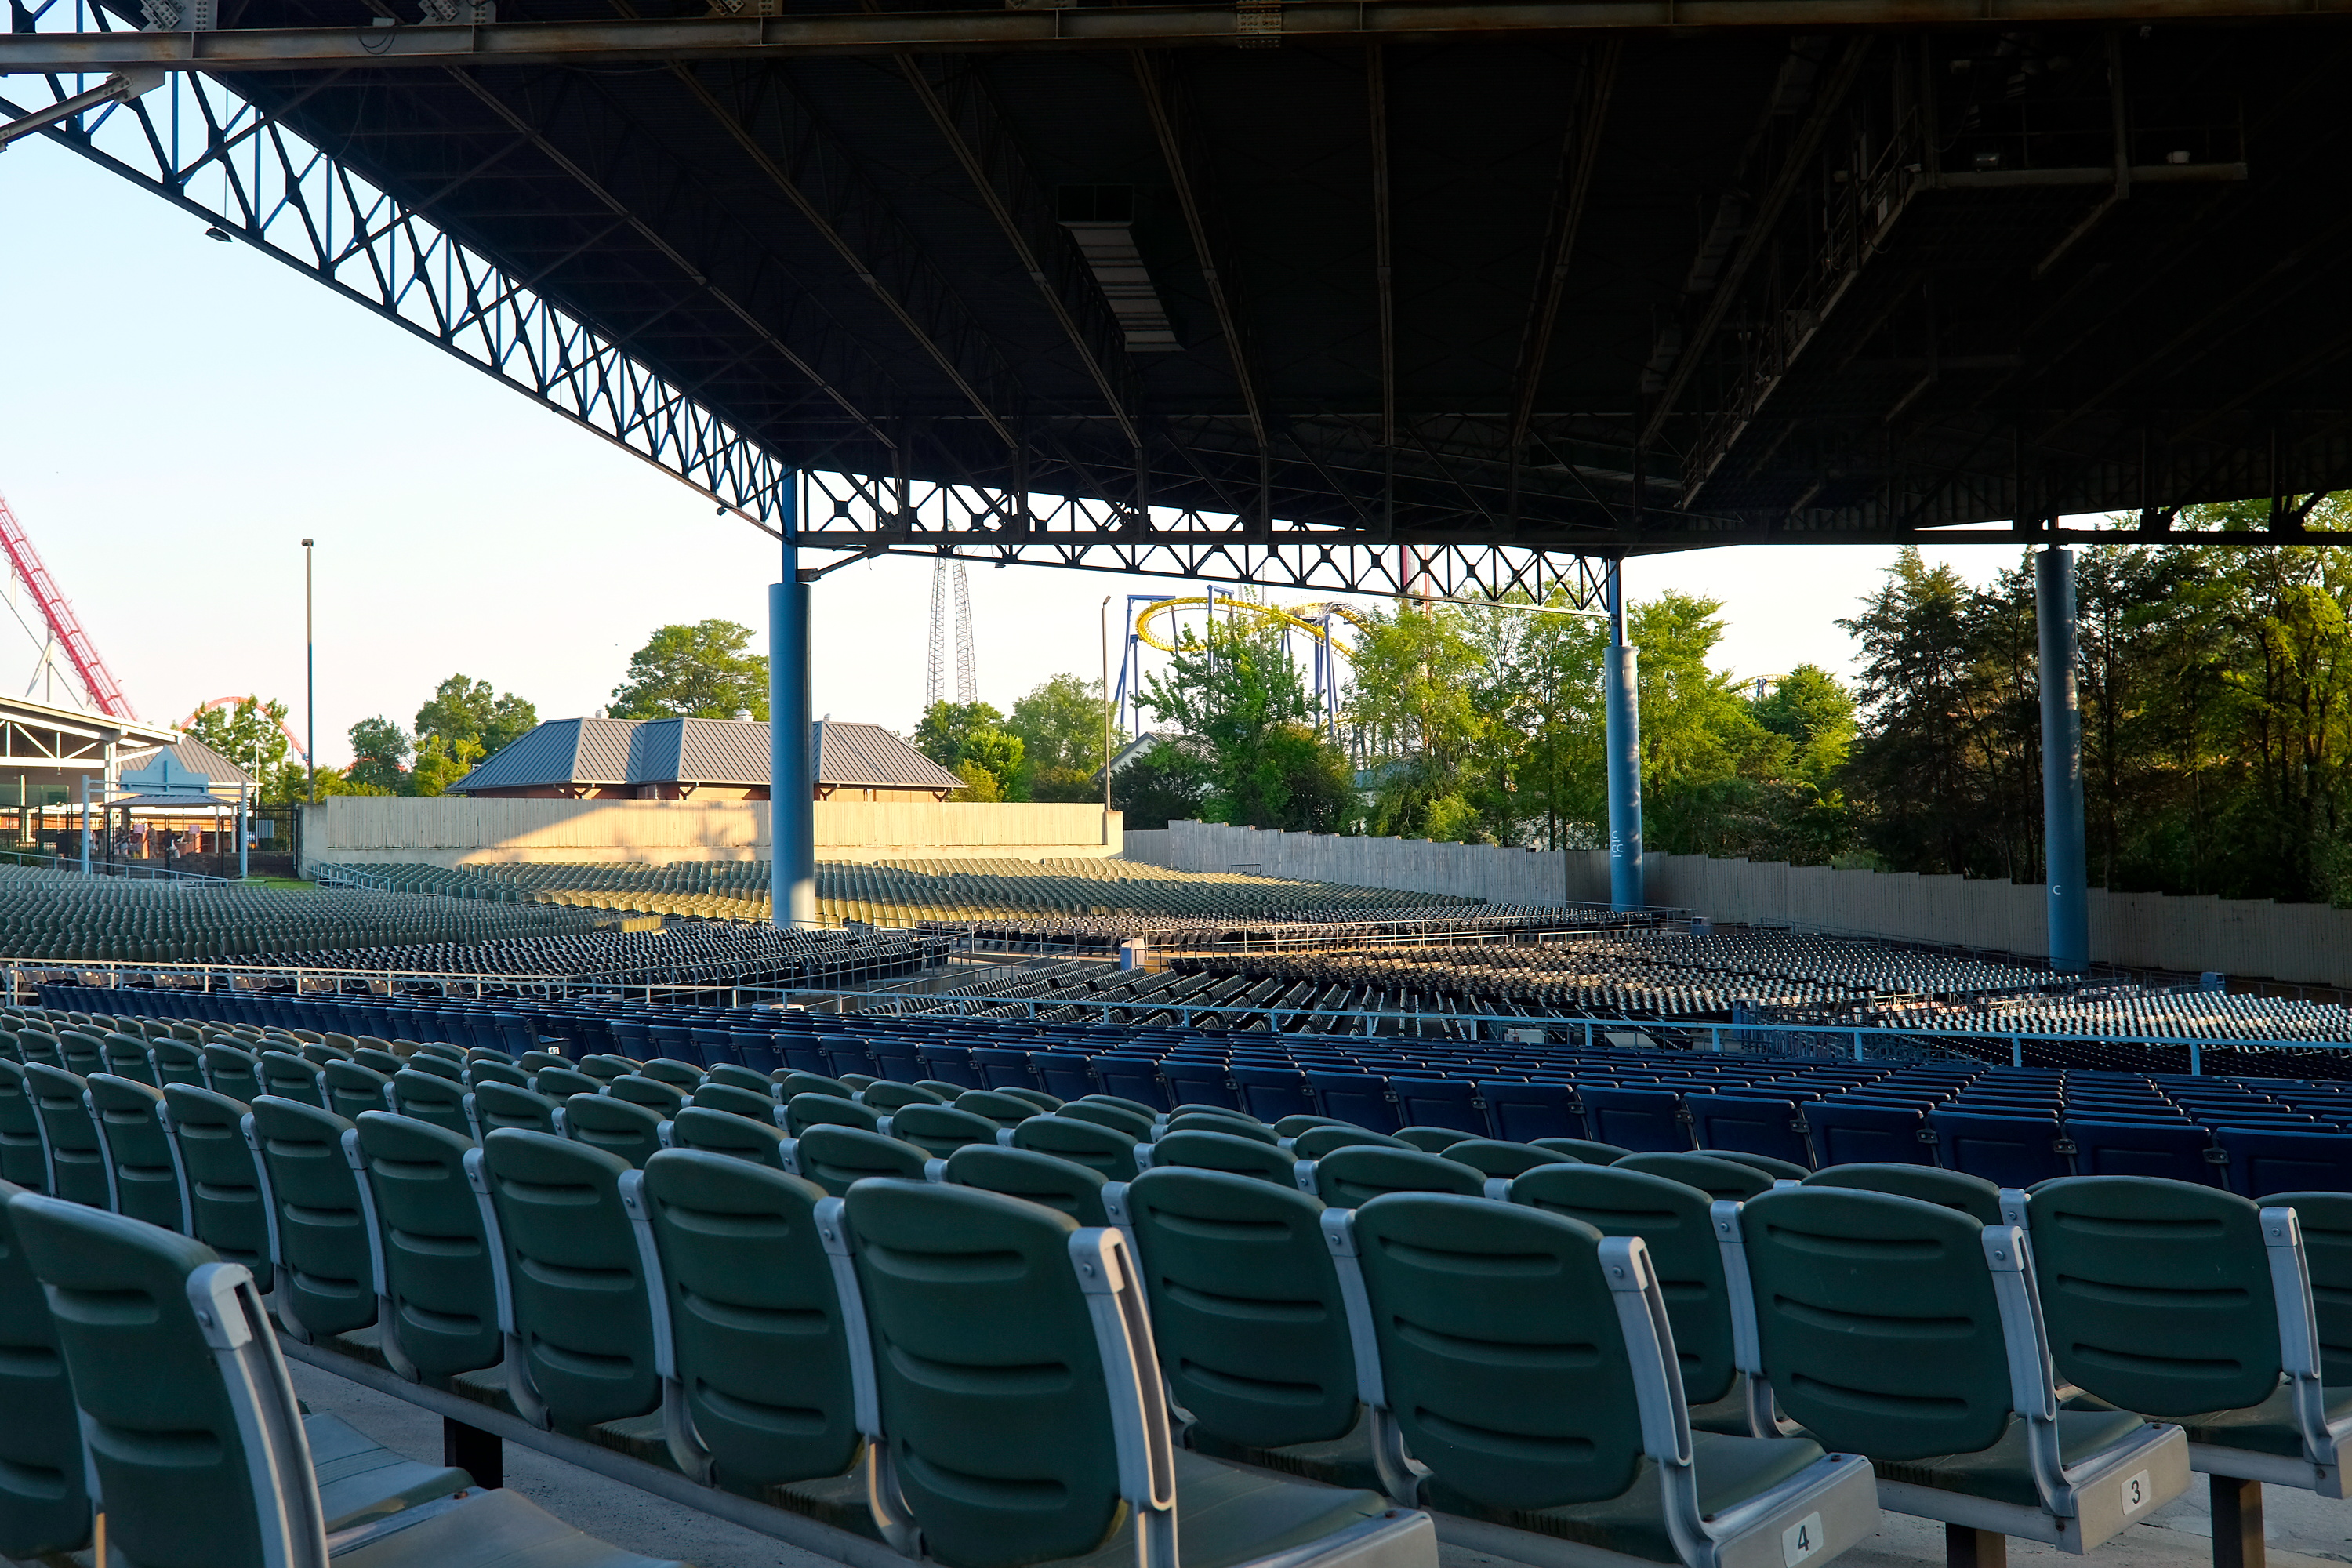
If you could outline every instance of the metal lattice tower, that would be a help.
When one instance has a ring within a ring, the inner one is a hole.
[[[977,682],[968,584],[964,563],[941,557],[935,561],[930,608],[925,711],[947,698],[949,684],[949,650],[951,617],[955,663],[954,700],[961,705],[977,701]]]

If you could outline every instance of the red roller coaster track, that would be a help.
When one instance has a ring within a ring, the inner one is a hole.
[[[57,642],[61,646],[96,710],[116,718],[137,718],[121,686],[105,663],[5,500],[0,496],[0,548],[5,551],[14,572],[31,590]]]

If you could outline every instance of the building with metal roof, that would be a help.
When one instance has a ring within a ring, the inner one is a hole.
[[[483,798],[768,800],[771,783],[770,726],[764,722],[691,718],[643,721],[591,718],[548,721],[487,759],[448,790],[450,795]],[[814,723],[816,800],[940,801],[963,782],[881,725],[828,721]]]

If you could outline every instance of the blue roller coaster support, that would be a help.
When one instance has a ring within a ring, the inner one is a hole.
[[[1612,906],[1618,910],[1636,910],[1644,904],[1638,703],[1638,663],[1636,650],[1626,643],[1620,563],[1612,561],[1607,571],[1606,598],[1612,640],[1605,651],[1603,670]]]
[[[814,926],[817,921],[814,840],[814,766],[811,684],[810,587],[798,578],[798,472],[790,472],[779,486],[783,536],[782,581],[772,585],[769,593],[772,758],[772,921],[781,926]]]
[[[2072,552],[2052,547],[2036,557],[2036,591],[2047,879],[2048,952],[2053,971],[2082,973],[2089,967],[2086,837],[2079,700],[2075,584]]]

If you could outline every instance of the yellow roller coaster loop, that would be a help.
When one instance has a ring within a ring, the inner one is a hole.
[[[1175,652],[1174,645],[1155,636],[1150,626],[1154,617],[1190,606],[1223,607],[1258,616],[1288,631],[1295,630],[1323,642],[1340,657],[1353,658],[1349,649],[1328,633],[1328,616],[1339,616],[1360,627],[1367,624],[1363,616],[1350,606],[1335,602],[1299,605],[1286,608],[1220,595],[1162,599],[1146,606],[1135,620],[1134,637],[1148,646],[1164,652]]]

